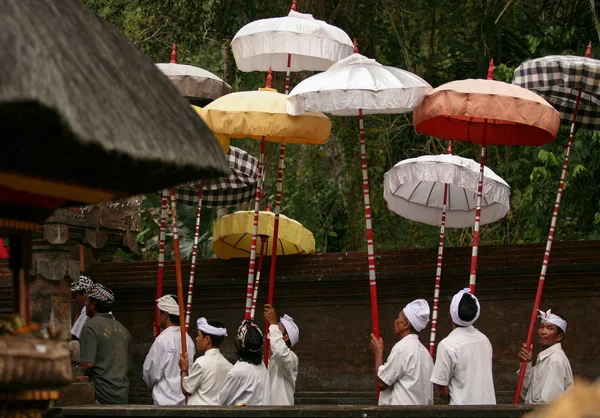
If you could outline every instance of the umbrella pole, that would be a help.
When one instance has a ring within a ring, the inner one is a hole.
[[[443,207],[440,231],[437,262],[435,283],[433,304],[430,339],[429,350],[431,356],[435,359],[435,344],[437,327],[438,309],[440,289],[441,277],[443,258],[443,253],[445,234],[445,228],[447,205],[447,197],[449,186],[446,182],[444,188]]]
[[[188,290],[185,318],[185,327],[186,331],[188,333],[191,314],[193,294],[195,275],[196,263],[197,259],[200,223],[203,193],[203,186],[201,182],[199,185],[199,191],[194,236],[191,264],[190,276]]]
[[[555,203],[548,237],[545,250],[543,262],[540,275],[533,309],[526,342],[526,347],[530,347],[532,343],[537,317],[537,313],[539,308],[552,246],[557,222],[558,214],[568,167],[569,159],[573,141],[576,120],[579,109],[582,91],[579,89],[571,126],[568,143],[560,179]],[[514,400],[515,405],[520,403],[521,393],[526,370],[527,362],[522,362],[521,364],[518,382]]]
[[[480,169],[476,205],[476,215],[475,219],[473,243],[471,263],[469,287],[473,295],[475,292],[476,278],[477,270],[478,254],[480,223],[481,214],[482,194],[484,174],[487,127],[487,118],[484,121],[484,128],[481,148]]]
[[[250,320],[254,320],[255,316],[256,304],[259,286],[263,259],[267,239],[265,236],[261,236],[261,245],[260,249],[259,258],[254,286],[251,311],[250,316]]]
[[[172,213],[173,247],[174,245],[175,259],[176,279],[178,303],[179,307],[179,317],[184,319],[183,296],[183,292],[180,249],[179,245],[178,222],[176,207],[176,195],[175,188],[171,188],[170,193]],[[182,354],[187,354],[187,341],[185,328],[180,326],[182,349]]]
[[[361,159],[364,197],[365,213],[366,229],[369,277],[371,305],[372,327],[372,333],[379,339],[378,302],[377,304],[376,280],[374,252],[374,247],[372,231],[371,210],[370,199],[367,164],[367,157],[364,130],[363,111],[359,108],[359,121],[360,137]]]
[[[249,265],[247,288],[245,310],[245,318],[246,320],[250,319],[255,274],[256,252],[256,247],[258,232],[258,225],[260,206],[260,202],[262,186],[264,153],[265,149],[265,137],[263,136],[261,140],[259,163],[257,184],[257,188],[255,198],[255,206],[253,222],[253,229],[250,254]]]
[[[161,198],[161,217],[160,224],[159,243],[158,266],[157,295],[157,299],[161,297],[163,292],[164,268],[165,242],[166,234],[167,201],[168,190],[163,188]],[[158,307],[156,307],[154,327],[154,335],[155,337],[159,335],[160,331],[158,320],[159,312]]]

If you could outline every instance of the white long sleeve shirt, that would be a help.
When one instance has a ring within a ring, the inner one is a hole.
[[[247,405],[269,405],[270,399],[270,379],[266,368],[263,362],[257,365],[241,361],[237,361],[227,375],[219,393],[219,405],[234,405],[237,403],[243,403]]]
[[[143,365],[143,379],[147,386],[152,389],[152,396],[155,404],[160,405],[185,405],[185,398],[181,390],[180,381],[180,373],[179,360],[181,353],[181,332],[179,326],[170,326],[165,329],[155,340],[147,356]],[[195,350],[194,343],[190,336],[186,334],[187,340],[188,366],[188,370],[192,367]]]
[[[89,318],[88,317],[86,313],[86,309],[85,304],[82,309],[78,318],[73,325],[71,330],[71,334],[75,336],[75,337],[79,339],[82,331],[83,327]]]
[[[432,375],[431,382],[441,386],[448,386],[450,405],[477,405],[496,404],[495,394],[492,371],[492,362],[493,352],[491,344],[486,336],[472,326],[455,328],[448,336],[439,343],[434,367]]]
[[[216,347],[208,350],[196,360],[189,371],[189,376],[183,378],[183,388],[191,395],[188,399],[188,405],[219,405],[218,399],[218,395],[228,373],[233,366],[220,352]]]
[[[430,354],[419,340],[417,334],[409,334],[396,343],[392,349],[386,363],[379,367],[378,376],[389,388],[380,392],[379,405],[433,405],[433,385],[430,381],[434,364]]]
[[[540,352],[537,357],[536,365],[531,368],[531,363],[528,363],[523,386],[521,397],[526,404],[534,404],[549,403],[557,396],[570,387],[573,383],[573,377],[570,363],[563,350],[561,343],[557,343]]]
[[[270,397],[270,405],[294,405],[294,400],[295,386],[298,373],[298,367],[299,361],[297,355],[288,347],[283,339],[283,335],[278,325],[270,325],[268,337],[270,341],[270,346],[272,354],[269,360],[269,366],[268,370],[271,382]]]

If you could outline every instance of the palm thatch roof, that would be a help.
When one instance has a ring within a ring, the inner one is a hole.
[[[14,181],[14,175],[45,180],[111,192],[103,195],[90,195],[54,190],[50,195],[68,202],[96,203],[110,196],[121,196],[146,192],[195,180],[222,177],[229,174],[226,159],[214,136],[184,98],[147,56],[133,46],[119,33],[96,17],[78,0],[7,0],[0,3],[0,115],[1,139],[0,190],[44,196],[39,189],[29,190],[26,181]],[[9,204],[17,204],[20,197]]]

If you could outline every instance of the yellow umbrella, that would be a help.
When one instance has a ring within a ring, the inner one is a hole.
[[[298,222],[285,216],[280,216],[279,234],[278,239],[274,239],[274,225],[275,214],[267,208],[267,211],[259,211],[258,236],[262,239],[258,264],[256,271],[256,284],[248,290],[251,294],[251,305],[248,319],[254,319],[255,309],[263,257],[270,249],[275,249],[277,255],[311,254],[315,252],[315,242],[313,234]],[[256,224],[253,211],[239,211],[221,218],[215,225],[213,231],[213,242],[212,247],[215,254],[218,258],[227,259],[238,257],[246,257],[252,253],[254,224]]]
[[[254,211],[239,211],[223,217],[214,225],[212,249],[218,258],[225,259],[248,257],[250,253]],[[300,223],[281,214],[280,217],[279,234],[277,244],[277,255],[310,254],[315,253],[315,242],[313,234]],[[273,245],[273,227],[274,213],[270,211],[259,211],[259,219],[258,236],[266,238],[264,253],[268,254]]]
[[[327,116],[320,112],[307,113],[297,116],[292,116],[286,113],[287,96],[271,88],[272,75],[270,70],[267,79],[266,88],[253,91],[232,93],[218,98],[203,108],[201,112],[204,121],[215,134],[224,134],[230,137],[260,139],[261,143],[259,163],[258,184],[256,195],[252,234],[250,245],[248,283],[246,296],[245,319],[249,319],[251,311],[253,287],[258,287],[258,282],[254,285],[256,248],[259,220],[259,207],[262,185],[262,177],[265,141],[281,143],[280,152],[275,215],[273,219],[273,241],[278,242],[279,220],[282,190],[284,151],[286,143],[303,144],[322,144],[329,138],[331,130],[331,122]],[[276,264],[277,246],[273,246],[272,251],[270,284],[268,301],[272,304]]]

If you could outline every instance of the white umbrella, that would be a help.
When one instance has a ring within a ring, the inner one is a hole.
[[[192,101],[211,101],[231,92],[232,88],[224,81],[219,77],[211,72],[201,68],[189,65],[179,64],[176,63],[176,46],[174,43],[173,46],[170,63],[160,63],[156,65],[169,79],[175,86],[183,96],[185,96]]]
[[[312,15],[296,12],[294,5],[288,16],[275,18],[257,20],[246,25],[237,32],[231,43],[232,50],[238,69],[245,72],[256,71],[266,71],[270,68],[274,71],[324,71],[336,62],[352,54],[353,50],[352,40],[344,31],[323,21],[314,19]],[[287,62],[291,54],[291,62]]]
[[[256,71],[286,71],[285,94],[289,94],[290,71],[324,71],[336,62],[352,54],[353,44],[349,36],[342,30],[323,21],[314,19],[312,15],[296,12],[296,0],[293,1],[289,16],[257,20],[246,25],[237,32],[231,43],[232,50],[238,69],[245,72]],[[274,239],[277,240],[278,236],[281,207],[284,162],[285,156],[285,144],[281,142],[280,147],[274,225]],[[273,302],[274,283],[276,272],[277,253],[273,250],[271,260],[268,304]],[[268,338],[265,350],[268,352]],[[268,355],[264,362],[268,363]]]
[[[426,93],[432,89],[428,83],[419,77],[409,72],[392,67],[382,65],[357,53],[355,48],[355,53],[330,67],[327,71],[313,76],[301,82],[293,89],[288,98],[287,110],[292,116],[307,112],[320,111],[344,116],[359,115],[359,120],[366,227],[370,287],[371,291],[372,322],[374,335],[379,336],[375,267],[366,153],[364,134],[363,114],[394,113],[402,113],[409,112],[421,102]]]
[[[431,355],[435,357],[435,345],[445,230],[445,227],[456,228],[470,227],[475,216],[480,167],[478,163],[472,160],[453,155],[446,155],[430,155],[404,160],[398,163],[384,175],[384,196],[390,210],[408,219],[440,227],[440,236],[439,241],[429,350]],[[510,186],[490,169],[484,166],[481,220],[481,225],[494,222],[504,217],[509,210]]]

